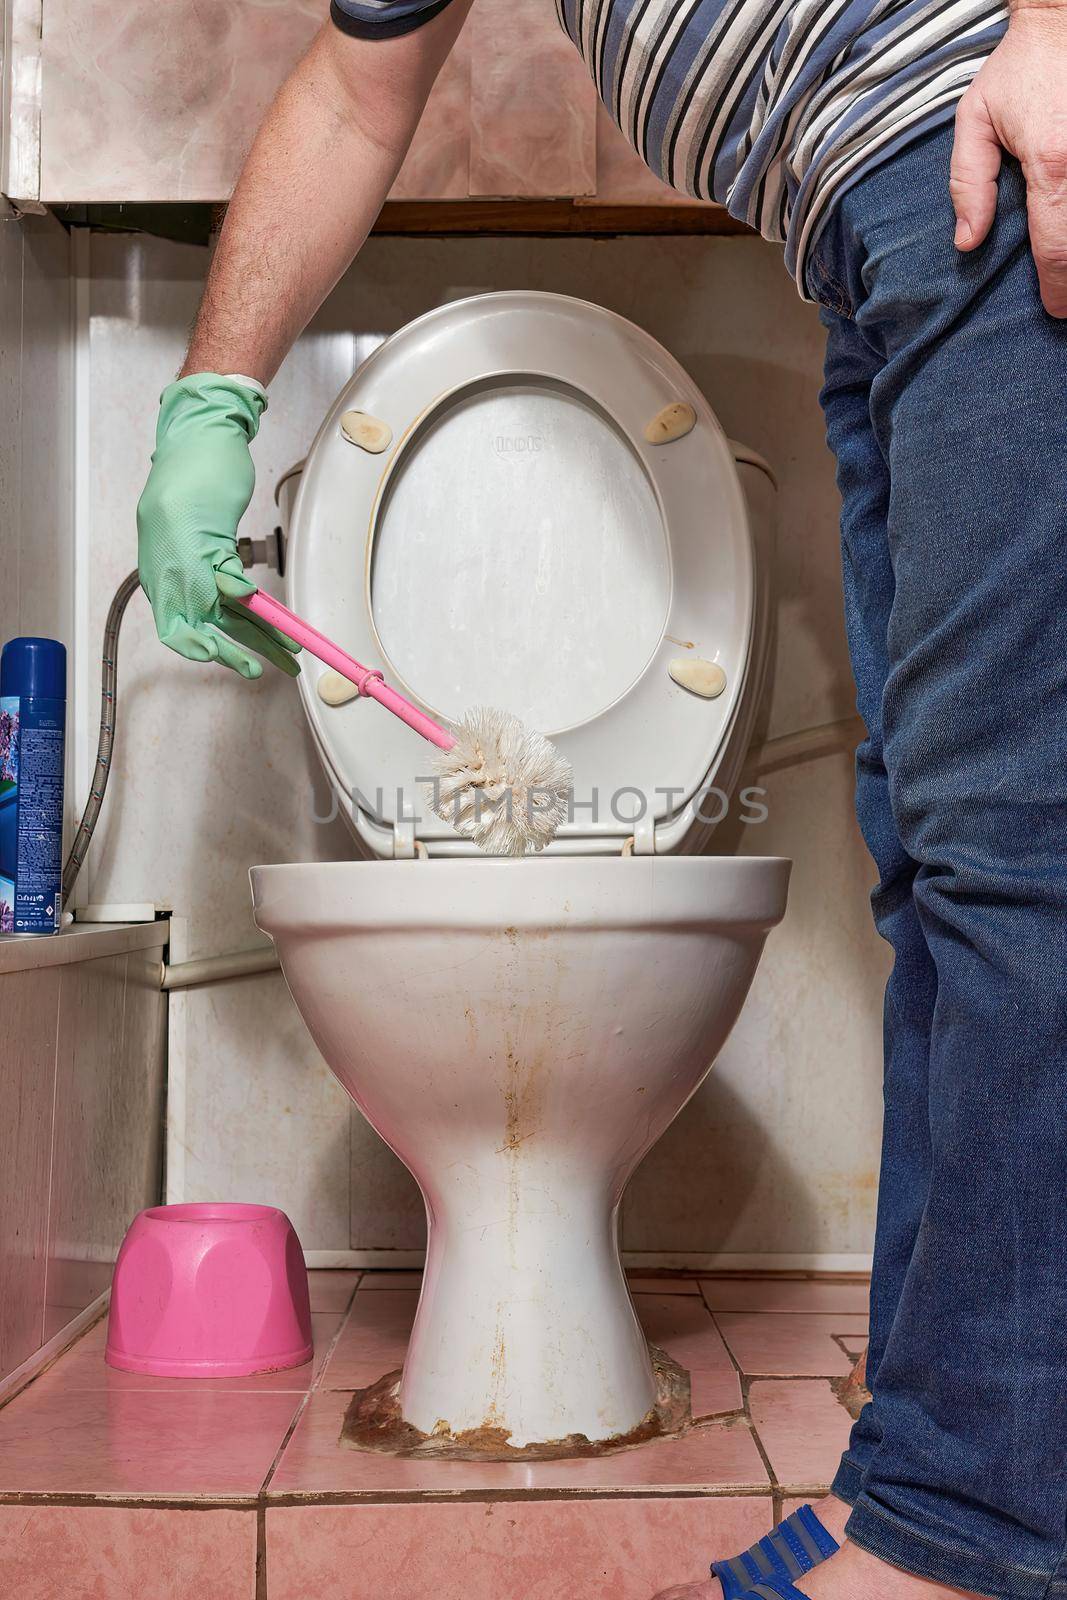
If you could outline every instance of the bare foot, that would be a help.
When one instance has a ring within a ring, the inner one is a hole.
[[[832,1495],[813,1502],[814,1509],[823,1525],[839,1543],[843,1540],[845,1525],[851,1513],[851,1506]],[[722,1586],[717,1578],[710,1577],[704,1581],[674,1587],[658,1593],[652,1600],[723,1600]]]
[[[830,1560],[795,1582],[795,1587],[812,1600],[979,1600],[973,1593],[945,1585],[913,1575],[878,1558],[847,1540]]]

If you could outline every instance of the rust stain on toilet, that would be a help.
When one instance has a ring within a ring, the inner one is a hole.
[[[506,1078],[503,1094],[505,1109],[505,1139],[500,1153],[517,1151],[519,1147],[539,1131],[543,1108],[543,1071],[541,1058],[536,1054],[527,1066],[520,1059],[510,1041],[505,1050]]]
[[[492,1351],[490,1357],[490,1373],[494,1395],[500,1393],[506,1381],[506,1345],[502,1320],[502,1307],[498,1318]],[[483,1426],[492,1428],[501,1425],[495,1398],[491,1405]]]

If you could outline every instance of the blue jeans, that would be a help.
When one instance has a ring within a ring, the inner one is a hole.
[[[971,257],[956,254],[947,185],[952,129],[941,129],[897,154],[846,194],[815,250],[808,279],[829,333],[823,404],[841,492],[846,617],[860,709],[868,733],[857,755],[857,816],[880,877],[872,898],[875,922],[896,956],[885,999],[885,1126],[874,1265],[868,1374],[873,1397],[856,1424],[833,1489],[854,1507],[847,1534],[861,1547],[909,1571],[971,1591],[1018,1600],[1067,1595],[1067,327],[1044,314],[1028,244],[1023,178],[1014,162],[1005,167],[993,237]]]

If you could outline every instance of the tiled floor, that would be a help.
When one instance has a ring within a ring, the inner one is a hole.
[[[766,1531],[792,1497],[824,1492],[851,1425],[832,1381],[846,1376],[865,1335],[865,1284],[837,1280],[631,1277],[631,1288],[646,1333],[691,1371],[694,1413],[713,1420],[684,1437],[593,1460],[517,1463],[411,1461],[339,1449],[336,1439],[350,1392],[401,1364],[417,1299],[417,1273],[312,1273],[316,1360],[289,1373],[220,1382],[163,1380],[115,1372],[103,1362],[104,1326],[100,1323],[0,1413],[0,1594],[27,1600],[251,1600],[302,1600],[321,1593],[353,1600],[603,1600],[645,1600],[665,1586],[703,1577],[712,1553],[738,1550]]]

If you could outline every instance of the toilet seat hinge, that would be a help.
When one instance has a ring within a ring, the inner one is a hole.
[[[647,814],[635,822],[633,835],[625,841],[622,852],[623,856],[638,855],[652,855],[656,854],[655,841],[655,822],[651,815]]]

